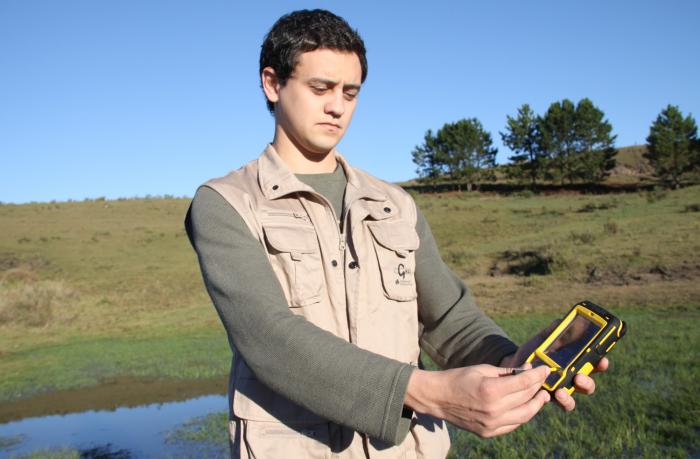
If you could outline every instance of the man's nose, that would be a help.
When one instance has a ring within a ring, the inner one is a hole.
[[[330,99],[326,102],[325,109],[326,113],[330,114],[335,117],[341,117],[345,111],[345,100],[342,91],[333,91]]]

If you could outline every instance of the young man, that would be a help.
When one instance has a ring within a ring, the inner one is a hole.
[[[197,192],[186,218],[187,232],[198,255],[206,287],[226,329],[234,356],[230,381],[231,451],[234,457],[276,458],[281,457],[445,457],[450,446],[444,420],[485,437],[503,434],[530,420],[550,398],[540,388],[549,371],[541,366],[512,376],[512,367],[519,366],[541,338],[536,337],[520,349],[474,305],[466,286],[442,261],[428,225],[408,193],[350,166],[335,148],[349,126],[367,70],[364,43],[342,18],[322,10],[295,12],[278,19],[263,42],[260,60],[261,85],[275,119],[274,139],[260,157],[228,175],[205,183]],[[431,372],[420,369],[420,348],[446,370]],[[578,377],[578,390],[588,394],[595,390],[592,378]],[[567,411],[574,408],[573,398],[561,390],[556,399]]]

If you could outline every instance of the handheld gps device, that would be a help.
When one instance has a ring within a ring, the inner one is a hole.
[[[588,301],[584,301],[573,306],[569,313],[555,329],[535,350],[526,361],[532,363],[533,367],[547,365],[553,370],[543,384],[543,388],[550,392],[563,387],[569,394],[574,392],[573,380],[576,374],[590,374],[598,363],[615,345],[626,333],[627,328],[625,323],[601,307]]]

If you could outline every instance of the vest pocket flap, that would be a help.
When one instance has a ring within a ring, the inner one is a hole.
[[[384,201],[380,202],[373,202],[367,203],[367,209],[370,217],[374,220],[380,221],[381,220],[385,220],[395,216],[397,211],[397,209],[395,205],[389,201]]]
[[[263,229],[266,237],[270,245],[277,251],[291,253],[294,260],[299,254],[313,253],[318,251],[318,246],[315,231],[311,228],[283,226],[264,226]]]
[[[369,222],[368,226],[375,239],[379,244],[388,249],[394,251],[402,257],[406,257],[409,251],[413,251],[419,248],[419,238],[415,230],[403,220],[396,220],[394,221]]]

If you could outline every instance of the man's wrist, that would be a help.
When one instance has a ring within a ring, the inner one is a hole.
[[[432,415],[441,418],[440,402],[439,397],[444,396],[447,388],[443,383],[443,379],[442,371],[429,371],[417,369],[412,372],[408,385],[404,404],[415,412]]]

